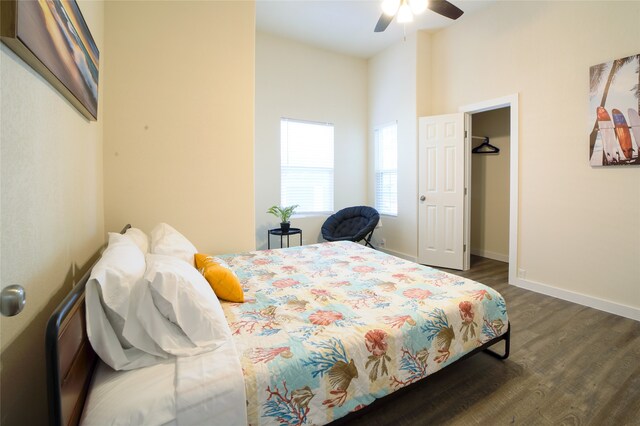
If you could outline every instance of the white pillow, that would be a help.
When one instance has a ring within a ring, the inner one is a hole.
[[[90,278],[98,283],[98,289],[108,317],[113,317],[117,323],[122,323],[121,330],[128,313],[129,305],[129,295],[135,282],[143,276],[146,268],[144,255],[137,245],[127,236],[116,233],[109,233],[108,245],[99,262],[94,266]]]
[[[164,358],[150,354],[135,347],[124,348],[105,314],[101,304],[96,281],[89,281],[86,286],[85,300],[86,304],[87,335],[96,354],[108,365],[115,370],[129,370],[156,364]]]
[[[137,312],[138,320],[148,334],[162,350],[174,355],[192,355],[215,349],[230,339],[231,334],[220,303],[206,280],[193,266],[175,257],[153,254],[148,254],[146,258],[147,266],[145,277],[147,284],[143,286]]]
[[[176,257],[194,266],[194,256],[197,252],[195,246],[185,237],[169,225],[165,223],[159,223],[151,232],[151,253],[172,256]]]
[[[130,293],[134,286],[141,281],[145,270],[145,258],[139,247],[127,236],[110,232],[108,245],[101,258],[92,270],[89,280],[86,285],[86,309],[87,333],[92,346],[101,359],[115,370],[136,368],[153,364],[166,356],[149,337],[145,346],[149,351],[142,350],[131,343],[123,334],[130,307]]]
[[[130,237],[139,248],[145,254],[149,252],[149,239],[147,235],[141,230],[133,227],[126,230],[125,235]]]

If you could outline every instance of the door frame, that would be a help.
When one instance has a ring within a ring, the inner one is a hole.
[[[518,104],[519,100],[518,93],[459,107],[459,111],[470,115],[506,107],[510,107],[510,173],[509,228],[509,267],[508,280],[509,284],[515,284],[517,279],[518,253],[518,208],[519,202],[518,198],[519,180],[518,165],[519,153],[519,126],[518,119],[519,115]],[[470,221],[471,177],[471,137],[472,130],[470,117],[468,117],[469,122],[468,133],[465,143],[465,186],[469,189],[465,197],[465,204],[464,215],[465,229],[464,238],[468,249],[465,254],[465,270],[470,267]]]

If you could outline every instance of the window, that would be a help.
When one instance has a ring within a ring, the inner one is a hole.
[[[393,123],[375,129],[375,207],[381,214],[397,216],[397,124]]]
[[[299,213],[318,213],[333,212],[334,178],[334,128],[333,124],[302,121],[282,118],[281,123],[281,205],[286,206],[296,204],[300,206],[295,212]]]

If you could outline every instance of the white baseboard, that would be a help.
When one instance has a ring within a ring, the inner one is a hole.
[[[508,254],[503,254],[485,250],[481,249],[476,249],[472,248],[471,250],[471,254],[499,261],[508,263],[509,262],[509,258]]]
[[[554,297],[614,314],[634,320],[640,321],[640,308],[633,307],[626,305],[594,297],[544,284],[518,278],[513,282],[511,282],[512,285],[539,293]]]
[[[417,257],[408,255],[409,254],[402,253],[387,249],[388,248],[376,246],[376,250],[377,249],[383,252],[397,257],[417,263]]]

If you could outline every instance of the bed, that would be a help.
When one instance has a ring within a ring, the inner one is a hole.
[[[509,356],[510,329],[504,298],[494,290],[479,283],[382,253],[352,242],[333,242],[286,249],[268,250],[220,256],[238,276],[245,292],[245,303],[221,302],[241,367],[246,395],[246,415],[249,424],[326,424],[355,417],[376,400],[387,396],[478,352],[486,352],[503,360]],[[132,400],[122,393],[131,391],[138,407],[148,401],[147,412],[157,414],[152,423],[172,424],[171,399],[175,397],[172,385],[176,366],[169,360],[147,368],[115,373],[97,358],[87,339],[83,304],[87,275],[72,291],[53,314],[46,329],[47,363],[51,425],[79,424],[85,409],[84,421],[99,409],[92,408],[111,395],[118,395],[124,404]],[[504,354],[498,354],[488,348],[501,341],[505,342]],[[152,405],[164,400],[165,413]]]

